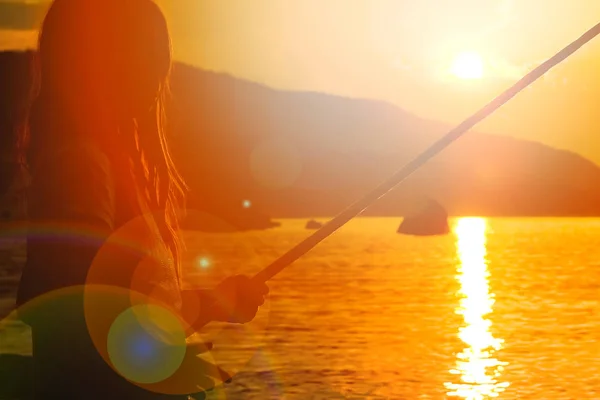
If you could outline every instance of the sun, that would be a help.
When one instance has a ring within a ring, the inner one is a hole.
[[[456,56],[452,64],[451,71],[453,75],[461,79],[481,79],[483,75],[484,66],[482,57],[478,53],[472,52],[462,52]]]

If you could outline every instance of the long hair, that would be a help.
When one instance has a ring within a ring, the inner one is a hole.
[[[165,130],[165,105],[169,95],[169,78],[172,61],[171,43],[166,21],[160,9],[152,0],[55,0],[51,5],[41,27],[37,52],[35,56],[32,100],[27,121],[19,141],[19,147],[33,169],[43,155],[52,149],[67,145],[78,137],[93,140],[109,157],[130,205],[140,215],[149,211],[155,212],[150,227],[170,252],[180,277],[182,242],[178,234],[178,212],[183,209],[187,188],[171,157]]]

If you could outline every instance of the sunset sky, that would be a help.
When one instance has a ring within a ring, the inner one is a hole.
[[[177,58],[201,67],[264,83],[275,88],[316,91],[355,97],[366,97],[389,101],[420,116],[456,124],[478,109],[530,70],[600,21],[600,0],[251,0],[158,0],[169,17]],[[574,151],[600,163],[600,93],[600,37],[480,125],[478,131],[502,134],[539,141],[549,145]],[[35,32],[6,30],[0,32],[0,48],[30,47],[34,44]],[[456,74],[456,57],[465,53],[480,61],[480,78],[465,79]]]

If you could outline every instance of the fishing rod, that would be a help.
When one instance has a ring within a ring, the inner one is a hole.
[[[587,43],[600,34],[600,22],[549,59],[528,73],[511,87],[502,93],[478,111],[457,126],[394,174],[362,198],[344,210],[318,230],[277,259],[253,277],[256,281],[266,282],[274,277],[288,266],[301,257],[352,219],[360,214],[376,201],[385,195],[411,175],[428,161],[435,156],[477,124],[542,76],[552,68],[567,58]]]

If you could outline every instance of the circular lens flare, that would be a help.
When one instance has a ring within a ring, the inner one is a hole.
[[[156,383],[164,380],[171,376],[180,366],[185,356],[186,348],[186,338],[184,329],[179,320],[167,310],[161,307],[153,305],[139,305],[127,309],[116,318],[109,330],[107,340],[107,350],[110,360],[117,371],[128,380],[138,383]]]

